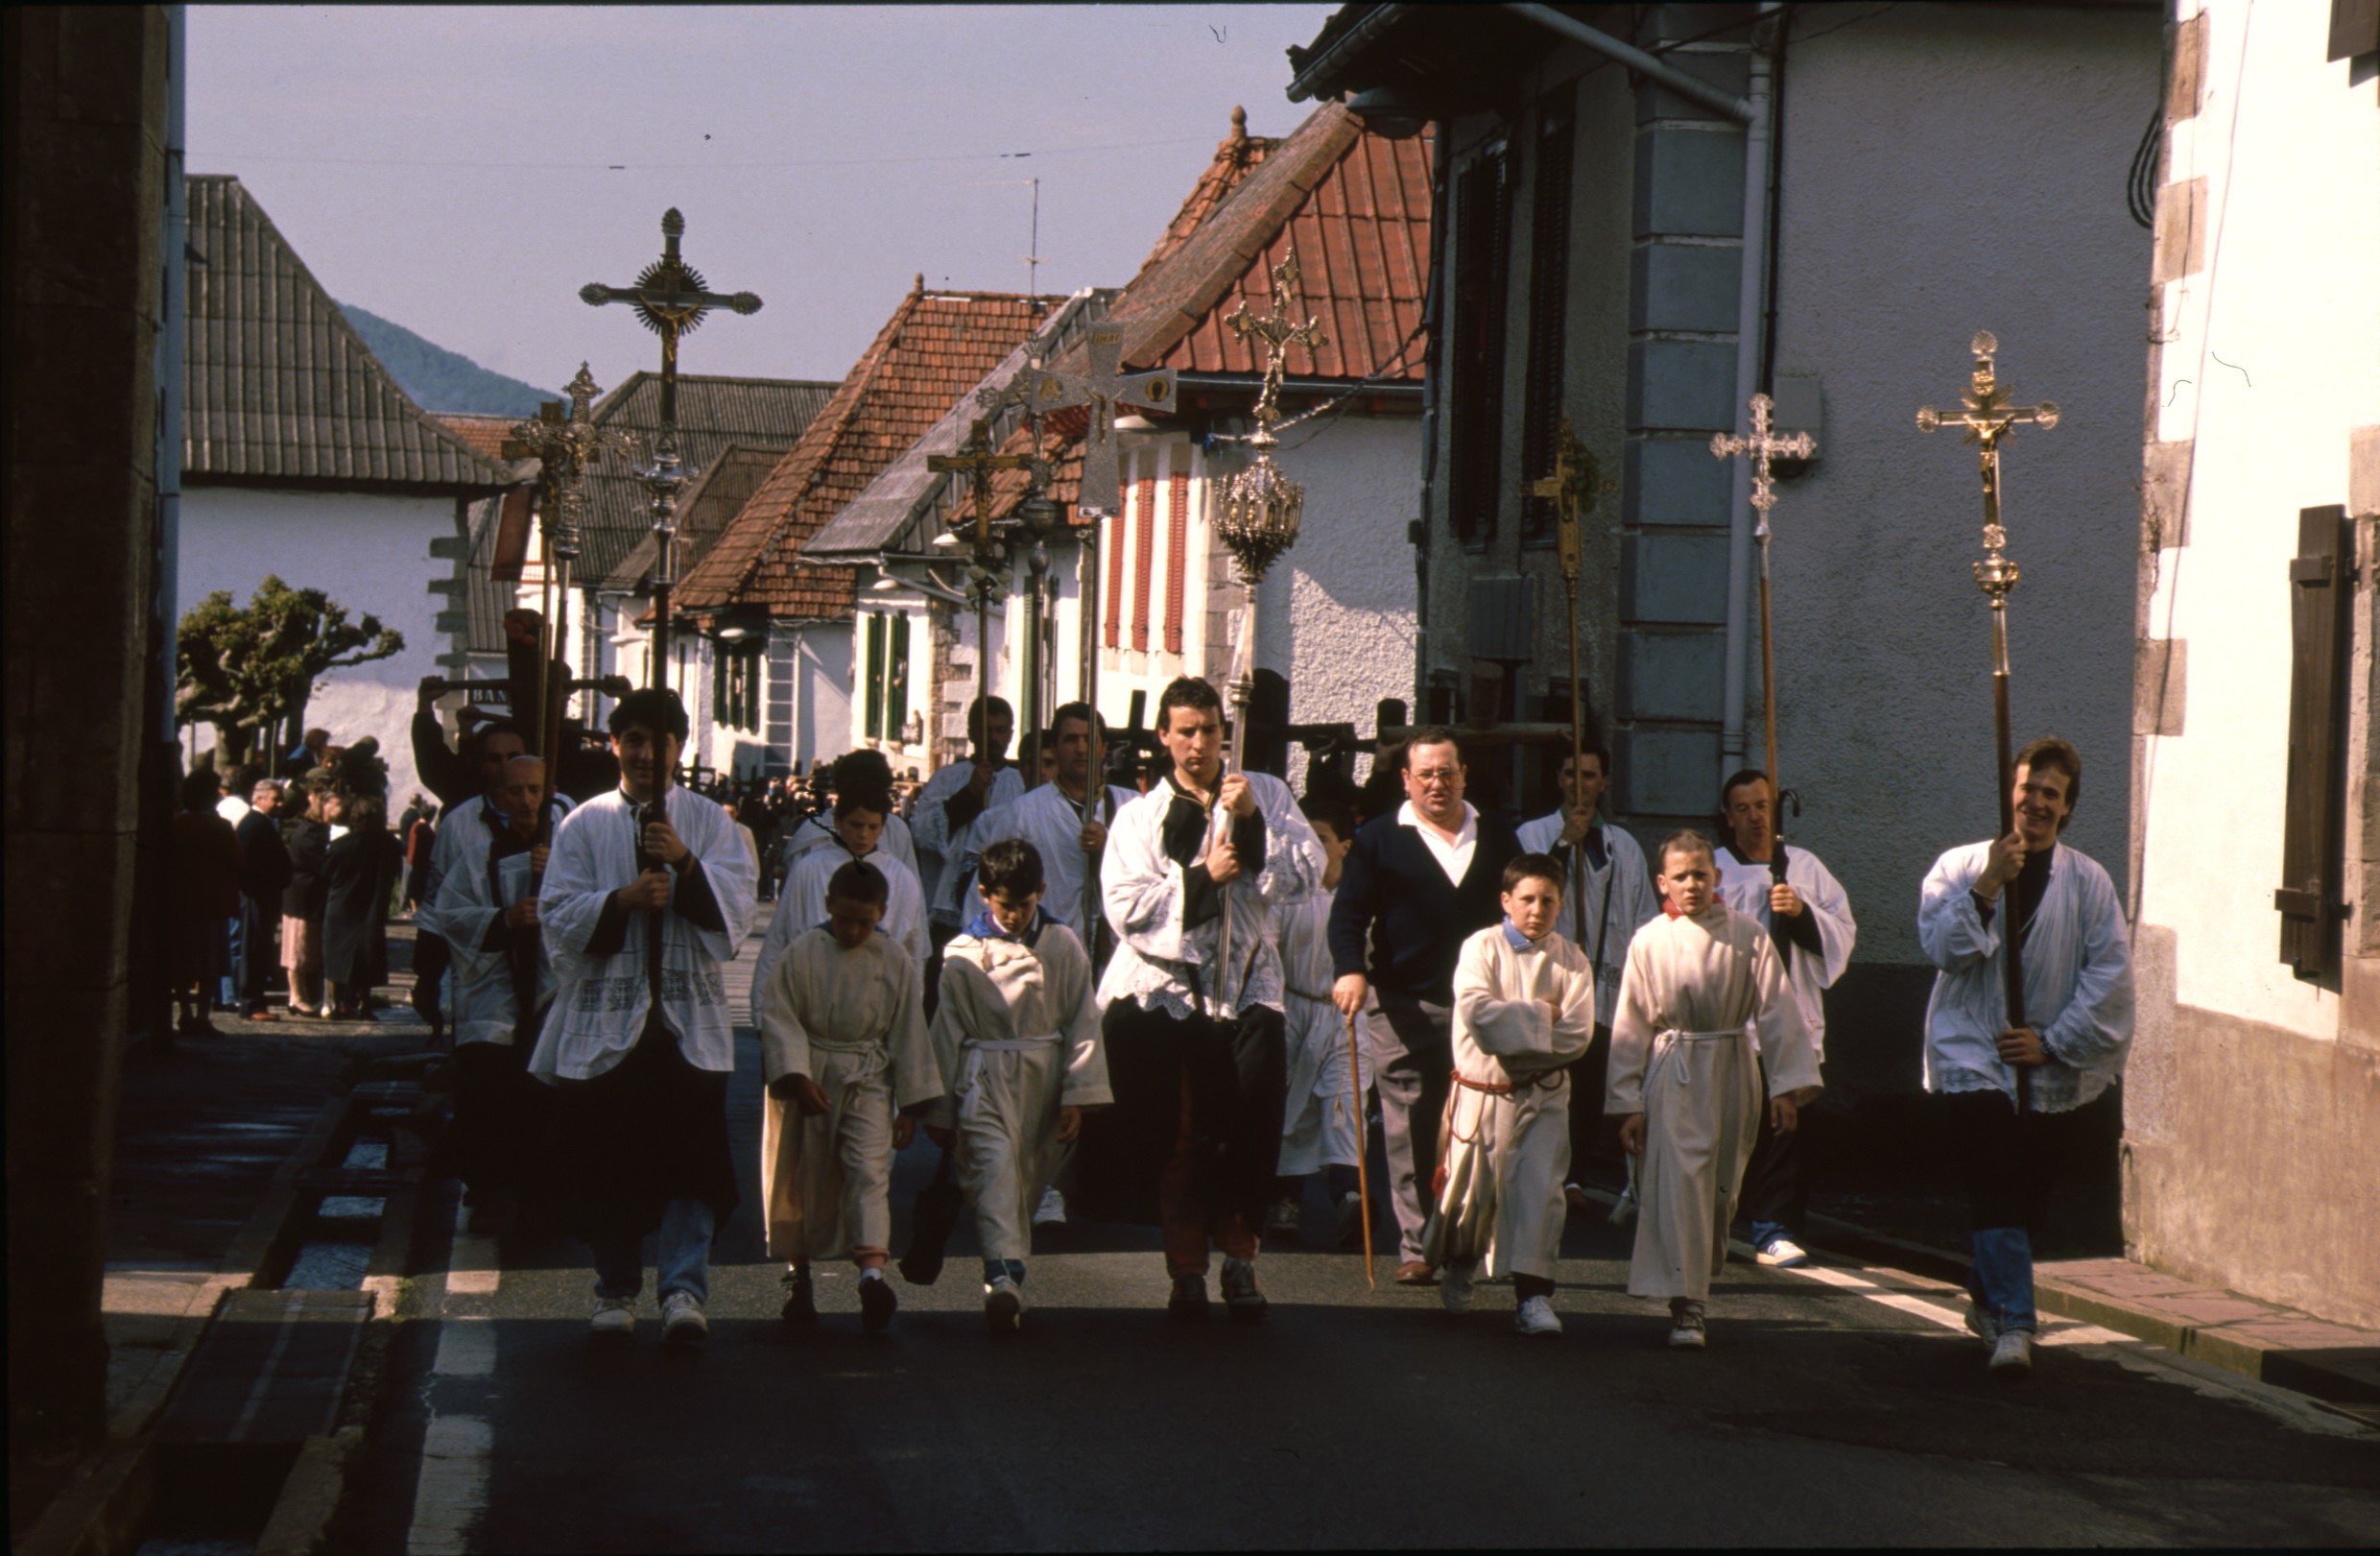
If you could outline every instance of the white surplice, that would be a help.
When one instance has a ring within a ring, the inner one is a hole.
[[[476,1042],[512,1043],[522,1017],[509,950],[487,948],[485,943],[494,922],[513,904],[536,896],[529,851],[512,852],[491,861],[495,840],[480,812],[471,817],[475,848],[452,850],[449,869],[417,914],[418,928],[445,939],[451,949],[454,1041],[459,1045]],[[557,992],[555,973],[538,930],[534,926],[514,931],[538,940],[536,1009],[545,1009]]]
[[[779,840],[777,850],[784,862],[787,877],[799,860],[817,849],[842,846],[831,811],[797,819],[789,837]],[[887,815],[877,845],[879,850],[900,860],[922,878],[915,841],[909,824],[896,813]]]
[[[1816,954],[1797,945],[1782,955],[1804,1021],[1822,1062],[1824,1034],[1823,991],[1838,980],[1847,967],[1856,941],[1856,922],[1842,886],[1819,858],[1803,848],[1786,847],[1785,880],[1801,898],[1806,915],[1818,930],[1820,945]],[[1769,896],[1776,883],[1770,863],[1742,860],[1729,846],[1716,850],[1720,896],[1732,909],[1773,929]]]
[[[2122,903],[2105,869],[2086,855],[2058,843],[2041,902],[2022,943],[2025,1015],[2053,1058],[2032,1071],[2031,1106],[2043,1113],[2067,1112],[2094,1100],[2124,1069],[2133,1030],[2134,992]],[[2007,915],[2013,910],[2015,887],[2004,888],[1987,926],[1975,904],[1971,889],[1987,862],[1987,842],[1954,849],[1940,858],[1923,882],[1918,923],[1920,946],[1939,970],[1927,1011],[1924,1072],[1928,1090],[1946,1092],[1997,1089],[2014,1099],[2013,1072],[1998,1058],[1997,1034],[2007,1026],[2003,944]]]
[[[1639,1215],[1628,1290],[1637,1296],[1704,1300],[1715,1269],[1724,1262],[1728,1225],[1759,1126],[1761,1062],[1766,1063],[1770,1096],[1815,1092],[1820,1084],[1818,1054],[1765,926],[1716,900],[1700,916],[1662,916],[1639,930],[1630,948],[1612,1036],[1606,1113],[1646,1115],[1647,1143],[1637,1178]]]
[[[1250,1006],[1283,1007],[1283,979],[1273,917],[1317,889],[1326,867],[1321,848],[1286,784],[1265,773],[1245,775],[1265,825],[1265,852],[1261,869],[1243,873],[1222,889],[1232,922],[1228,967],[1222,967],[1224,914],[1186,928],[1187,871],[1163,851],[1163,823],[1178,790],[1170,777],[1122,809],[1111,826],[1102,870],[1103,907],[1119,945],[1096,994],[1102,1007],[1119,996],[1184,1019],[1201,1008],[1218,1020],[1228,1020]]]
[[[935,865],[935,883],[929,904],[932,919],[957,927],[965,916],[962,888],[964,859],[976,826],[990,812],[1018,800],[1025,792],[1024,780],[1013,763],[1003,763],[985,795],[985,809],[964,826],[953,826],[945,808],[948,801],[968,785],[975,768],[971,759],[963,758],[936,770],[920,788],[911,811],[916,848]]]
[[[928,1115],[938,1126],[956,1130],[954,1167],[961,1187],[975,1208],[981,1252],[986,1258],[1023,1260],[1031,1249],[1031,1216],[1065,1151],[1055,1139],[1060,1107],[1101,1107],[1112,1102],[1090,964],[1080,938],[1044,915],[1031,946],[999,931],[993,922],[981,915],[944,946],[938,1007],[929,1032],[942,1079],[942,1098]]]
[[[1373,1083],[1367,1016],[1359,1014],[1354,1021],[1360,1069],[1350,1087],[1347,1024],[1330,998],[1334,978],[1326,929],[1336,889],[1318,886],[1311,896],[1276,914],[1283,969],[1287,1091],[1278,1176],[1302,1177],[1325,1165],[1356,1166],[1358,1160],[1357,1104]]]
[[[826,1093],[828,1112],[813,1116],[765,1091],[760,1164],[769,1255],[789,1260],[829,1259],[854,1252],[890,1252],[890,1185],[895,1112],[931,1100],[942,1087],[922,1017],[920,968],[902,946],[880,933],[846,952],[827,930],[811,928],[793,938],[754,997],[766,1086],[789,1075],[807,1075]]]
[[[961,868],[971,879],[962,906],[968,919],[987,909],[973,877],[984,850],[996,841],[1016,837],[1033,844],[1042,860],[1045,887],[1040,906],[1045,915],[1064,924],[1087,944],[1083,915],[1087,858],[1081,847],[1082,813],[1054,782],[1031,789],[1014,802],[981,816],[971,826]],[[1109,786],[1100,795],[1093,820],[1109,826],[1119,809],[1141,797],[1133,790]]]
[[[666,813],[673,827],[700,863],[725,927],[700,927],[677,910],[687,881],[672,871],[673,905],[666,912],[631,911],[621,949],[605,957],[588,950],[610,895],[637,879],[633,802],[617,789],[580,806],[557,826],[538,898],[542,933],[559,987],[529,1068],[542,1080],[585,1080],[607,1071],[628,1055],[644,1030],[652,1000],[647,958],[656,918],[662,922],[662,1024],[678,1039],[683,1057],[697,1068],[726,1072],[733,1069],[732,1027],[725,972],[750,930],[754,914],[756,883],[736,829],[717,803],[673,785],[665,793]]]
[[[1440,1143],[1445,1180],[1424,1235],[1423,1258],[1433,1266],[1487,1258],[1491,1276],[1554,1277],[1566,1212],[1563,1186],[1569,1167],[1569,1064],[1583,1056],[1595,1038],[1595,987],[1585,955],[1557,932],[1530,944],[1506,922],[1469,935],[1462,946],[1453,981],[1452,1043],[1455,1079],[1446,1105]]]
[[[1576,859],[1563,874],[1563,904],[1555,927],[1588,956],[1597,988],[1597,1020],[1607,1028],[1612,1021],[1628,946],[1637,929],[1660,915],[1661,905],[1646,858],[1633,837],[1619,826],[1604,824],[1595,828],[1605,845],[1606,862],[1598,869],[1584,842],[1575,849]],[[1559,811],[1521,824],[1516,836],[1523,851],[1555,854],[1567,815]]]
[[[826,889],[834,874],[852,858],[838,841],[833,849],[806,851],[785,882],[753,970],[751,1007],[757,1011],[766,979],[793,939],[827,921]],[[919,970],[923,970],[929,950],[922,890],[914,872],[880,849],[857,862],[874,870],[887,880],[888,897],[879,931],[905,947]]]

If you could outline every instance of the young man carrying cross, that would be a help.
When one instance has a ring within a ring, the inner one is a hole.
[[[1967,1325],[1991,1350],[1989,1367],[2005,1376],[2029,1373],[2035,1327],[2032,1242],[2040,1230],[2052,1178],[2074,1143],[2079,1113],[2122,1075],[2133,1031],[2133,984],[2121,899],[2103,866],[2059,841],[2081,793],[2082,758],[2073,745],[2053,735],[2027,744],[2013,762],[2014,830],[2010,836],[1951,850],[1938,860],[1923,883],[1918,921],[1920,945],[1939,970],[1927,1013],[1924,1068],[1927,1089],[1942,1096],[1941,1111],[1968,1184],[1972,1250]],[[2006,943],[2011,924],[2020,954],[2027,1026],[2007,1022]],[[2030,1072],[2030,1107],[2019,1111],[2016,1073]]]
[[[735,1059],[725,970],[751,927],[755,874],[737,833],[717,804],[678,786],[673,778],[689,725],[683,706],[666,688],[645,688],[621,699],[608,720],[623,786],[578,808],[557,827],[536,907],[559,990],[529,1067],[557,1090],[557,1139],[573,1228],[593,1247],[598,1301],[591,1326],[598,1335],[625,1335],[635,1328],[634,1302],[643,1285],[642,1237],[657,1230],[660,1292],[666,1340],[682,1344],[707,1338],[708,1253],[716,1226],[739,1202],[724,1104]]]
[[[1724,783],[1721,807],[1725,840],[1717,850],[1720,895],[1730,908],[1766,925],[1792,985],[1794,995],[1822,1064],[1824,1024],[1822,992],[1844,973],[1856,941],[1856,924],[1842,886],[1815,854],[1799,847],[1788,849],[1774,831],[1773,784],[1763,772],[1746,768]],[[1809,1258],[1799,1240],[1808,1203],[1810,1169],[1803,1129],[1779,1134],[1764,1114],[1742,1188],[1742,1209],[1749,1219],[1757,1263],[1795,1268]],[[1783,879],[1776,874],[1777,850],[1783,850]]]
[[[1583,770],[1572,754],[1564,754],[1559,767],[1562,807],[1518,827],[1518,846],[1527,852],[1549,854],[1560,868],[1564,898],[1559,927],[1564,938],[1587,957],[1594,980],[1596,1033],[1592,1047],[1571,1068],[1569,1174],[1563,1189],[1567,1206],[1576,1210],[1589,1203],[1580,1181],[1601,1130],[1611,1024],[1628,947],[1636,930],[1661,914],[1642,850],[1627,831],[1603,820],[1598,810],[1610,772],[1609,751],[1597,741],[1585,746]]]

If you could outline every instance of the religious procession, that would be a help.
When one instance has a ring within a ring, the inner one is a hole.
[[[539,60],[519,98],[397,142],[347,138],[381,88],[255,117],[291,50],[459,92],[435,12],[28,8],[10,24],[49,58],[147,60],[121,108],[164,159],[114,220],[160,273],[120,442],[139,497],[103,588],[121,588],[122,648],[24,651],[19,729],[98,690],[121,724],[77,786],[12,772],[11,892],[23,1021],[80,1035],[10,1045],[12,1268],[74,1267],[10,1320],[20,1548],[505,1550],[1534,1544],[1742,1543],[2380,1543],[2380,303],[2350,257],[2380,242],[2380,14],[2357,0],[1958,6],[1703,4],[573,12],[607,49],[671,27],[681,112],[612,60],[571,79],[632,128],[523,149],[559,57],[511,13],[445,13],[474,41]],[[474,281],[414,255],[540,168]],[[859,84],[913,25],[904,70],[946,100],[919,115]],[[23,622],[51,611],[32,539],[8,586]],[[1086,117],[999,84],[1084,81]],[[19,107],[65,145],[69,82]]]

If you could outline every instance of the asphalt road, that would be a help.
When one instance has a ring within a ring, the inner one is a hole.
[[[750,1198],[715,1249],[711,1341],[698,1352],[663,1348],[649,1285],[639,1332],[628,1343],[590,1342],[591,1272],[559,1238],[456,1239],[446,1270],[426,1273],[339,1524],[336,1549],[610,1551],[1676,1544],[2380,1544],[2380,1434],[2317,1405],[2083,1326],[2054,1326],[2029,1382],[1994,1381],[1958,1323],[1957,1294],[1915,1277],[1840,1266],[1805,1276],[1731,1263],[1714,1294],[1707,1353],[1669,1353],[1662,1307],[1626,1296],[1627,1233],[1574,1216],[1556,1299],[1566,1335],[1531,1342],[1511,1333],[1510,1287],[1484,1286],[1469,1316],[1445,1315],[1431,1291],[1365,1288],[1359,1257],[1320,1249],[1269,1249],[1260,1265],[1273,1311],[1262,1327],[1170,1324],[1154,1231],[1076,1226],[1044,1233],[1026,1289],[1033,1305],[1022,1335],[988,1337],[967,1231],[936,1287],[900,1287],[902,1310],[889,1336],[862,1337],[847,1268],[821,1281],[820,1328],[789,1334]],[[749,1182],[758,1128],[757,1042],[743,1035],[731,1114]],[[934,1157],[920,1139],[895,1176],[895,1248]]]

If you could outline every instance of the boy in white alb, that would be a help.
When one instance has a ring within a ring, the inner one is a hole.
[[[757,1011],[763,987],[793,938],[825,922],[828,883],[845,864],[856,861],[883,875],[889,887],[879,931],[904,947],[921,970],[929,953],[923,893],[915,872],[882,847],[887,812],[878,806],[890,802],[863,793],[839,795],[835,810],[838,846],[808,850],[794,865],[779,895],[779,905],[754,966],[751,1005]]]
[[[1525,1335],[1559,1335],[1562,1328],[1550,1304],[1566,1209],[1563,1187],[1569,1165],[1570,1065],[1596,1037],[1593,977],[1584,953],[1553,929],[1562,898],[1561,865],[1548,855],[1525,852],[1507,865],[1502,882],[1503,923],[1474,933],[1463,945],[1453,981],[1453,1082],[1441,1133],[1443,1184],[1424,1237],[1423,1258],[1441,1271],[1440,1300],[1450,1313],[1467,1310],[1479,1263],[1488,1257],[1495,1277],[1511,1276],[1516,1290],[1515,1331]]]
[[[931,1042],[941,1070],[943,1098],[928,1114],[929,1137],[953,1149],[958,1183],[974,1206],[985,1269],[986,1318],[996,1334],[1019,1328],[1034,1208],[1082,1128],[1083,1110],[1112,1102],[1089,959],[1075,932],[1039,910],[1044,882],[1042,860],[1032,843],[1011,837],[990,843],[980,859],[978,884],[988,907],[945,946]]]
[[[1353,842],[1355,826],[1351,808],[1340,801],[1309,798],[1300,806],[1327,860],[1320,890],[1278,914],[1278,946],[1283,967],[1288,1089],[1274,1201],[1264,1229],[1267,1234],[1297,1238],[1307,1177],[1324,1170],[1328,1196],[1336,1213],[1335,1236],[1341,1248],[1361,1246],[1363,1203],[1360,1192],[1358,1111],[1372,1082],[1367,1015],[1354,1017],[1355,1054],[1351,1057],[1347,1022],[1332,1002],[1334,969],[1328,943],[1328,924],[1340,874]],[[1360,1071],[1350,1083],[1349,1065],[1361,1058]]]
[[[1705,1343],[1705,1305],[1713,1270],[1723,1262],[1736,1197],[1755,1141],[1764,1072],[1772,1128],[1790,1135],[1800,1106],[1820,1094],[1818,1053],[1766,927],[1718,899],[1713,845],[1700,833],[1685,830],[1666,839],[1659,851],[1665,915],[1640,928],[1630,946],[1614,1025],[1606,1112],[1619,1116],[1622,1147],[1644,1161],[1638,1174],[1639,1215],[1629,1286],[1630,1295],[1670,1299],[1672,1347],[1700,1350]]]
[[[891,1158],[915,1137],[915,1113],[942,1089],[921,1014],[921,981],[916,959],[879,929],[886,887],[884,875],[859,861],[845,860],[826,887],[828,922],[794,937],[754,1001],[767,1088],[760,1158],[770,1253],[788,1259],[784,1319],[805,1325],[817,1317],[811,1263],[849,1254],[857,1266],[864,1330],[874,1333],[887,1328],[898,1304],[882,1269],[889,1259]],[[782,917],[796,908],[791,895],[778,907]]]

